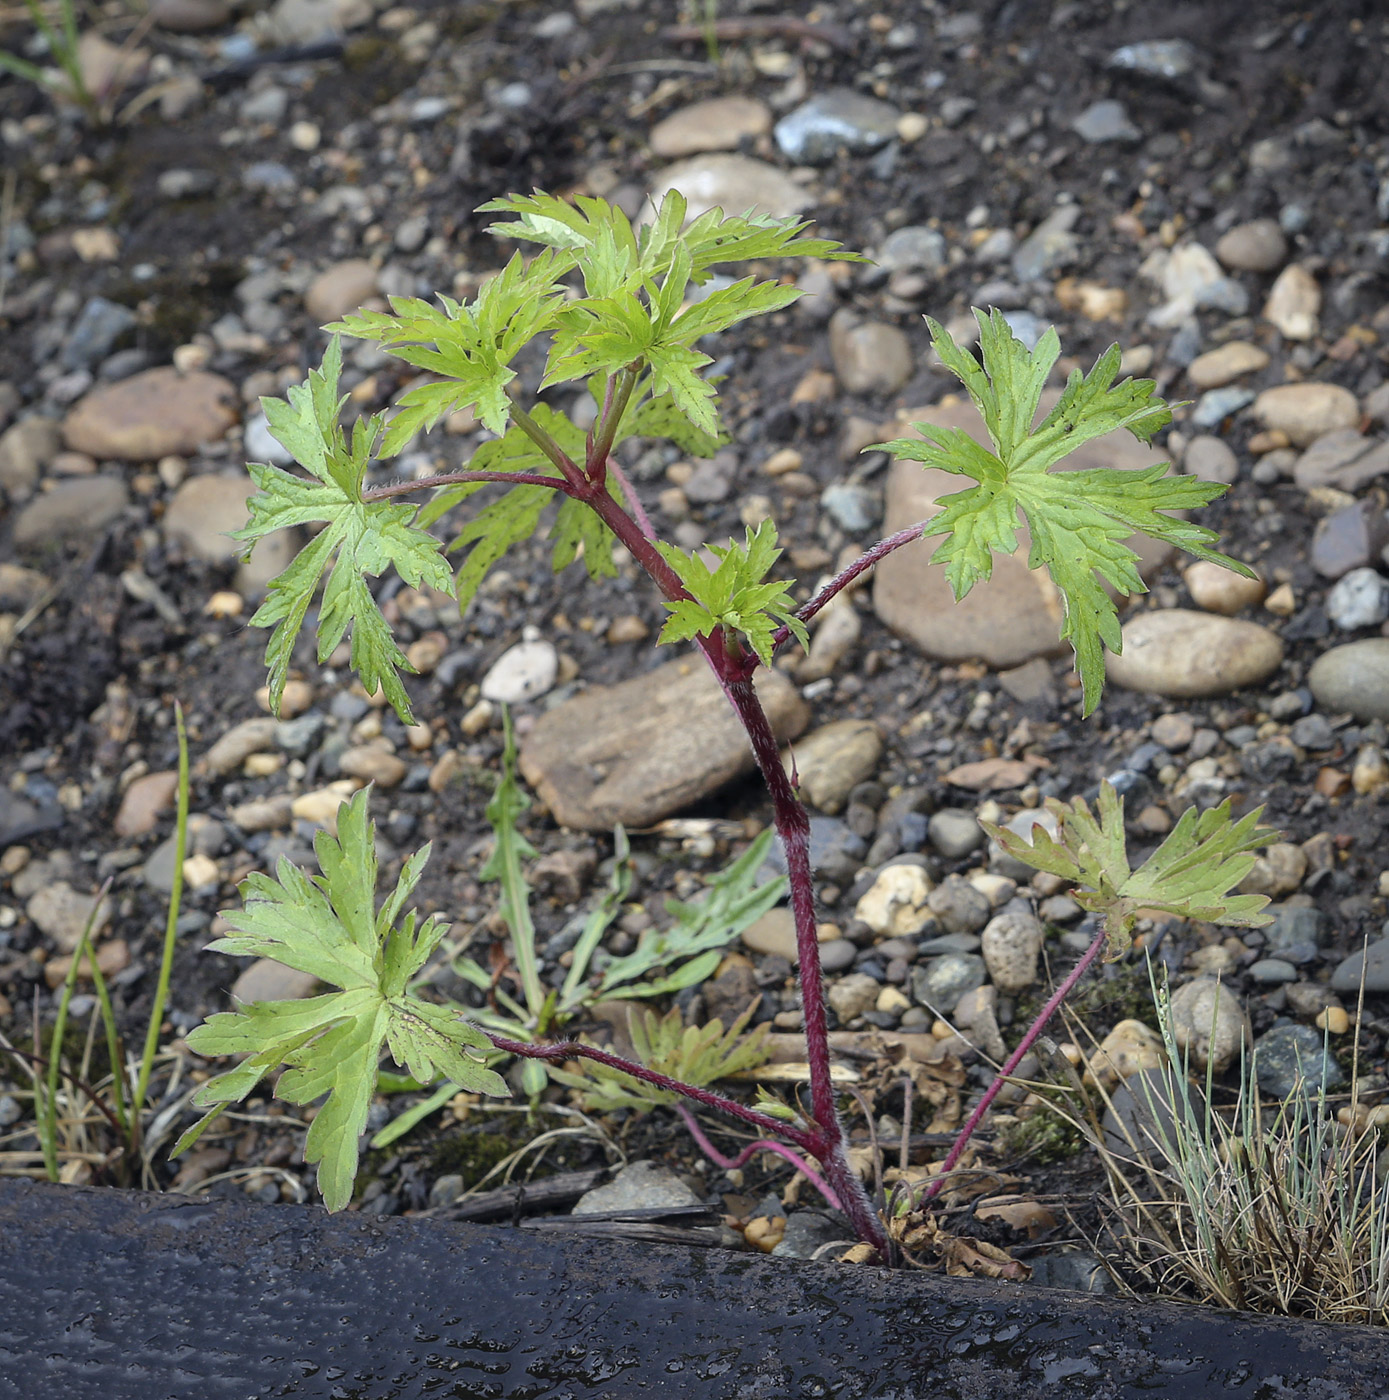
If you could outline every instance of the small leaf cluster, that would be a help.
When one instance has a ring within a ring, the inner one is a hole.
[[[234,931],[209,945],[211,950],[241,956],[269,957],[341,990],[302,1000],[258,1002],[212,1016],[188,1035],[188,1047],[205,1056],[245,1055],[236,1067],[209,1080],[193,1096],[194,1105],[212,1110],[178,1141],[174,1156],[191,1146],[226,1105],[243,1101],[265,1076],[285,1066],[275,1088],[278,1098],[305,1105],[326,1096],[309,1129],[304,1160],[318,1164],[318,1185],[329,1210],[341,1209],[350,1200],[358,1162],[358,1141],[363,1132],[383,1050],[421,1085],[443,1078],[470,1092],[505,1095],[506,1083],[475,1056],[491,1044],[453,1008],[424,1002],[408,990],[449,928],[433,916],[418,923],[415,912],[402,913],[430,855],[428,845],[406,862],[393,893],[375,910],[377,867],[374,823],[367,821],[369,787],[339,809],[337,838],[321,831],[314,842],[322,874],[312,879],[282,858],[275,879],[258,872],[242,883],[243,908],[223,913]]]
[[[712,570],[699,554],[689,554],[664,542],[657,547],[691,597],[664,602],[670,613],[658,638],[662,643],[694,639],[720,630],[743,639],[764,665],[771,665],[776,630],[783,624],[802,646],[810,646],[806,628],[796,614],[789,583],[766,580],[766,576],[780,555],[775,524],[768,519],[754,529],[747,526],[745,543],[707,546],[719,562]]]
[[[1084,886],[1073,893],[1081,907],[1104,916],[1107,936],[1106,960],[1115,960],[1130,947],[1130,931],[1139,911],[1156,910],[1191,919],[1253,928],[1272,922],[1262,911],[1269,899],[1259,894],[1230,894],[1254,868],[1257,850],[1278,838],[1275,830],[1259,826],[1262,807],[1236,820],[1229,800],[1203,812],[1189,807],[1156,851],[1134,871],[1128,860],[1122,800],[1108,782],[1102,783],[1095,815],[1082,797],[1067,804],[1050,798],[1045,806],[1059,824],[1056,838],[1040,825],[1033,826],[1030,841],[1008,830],[984,823],[987,833],[1007,852],[1030,866]]]
[[[638,1061],[647,1068],[699,1088],[766,1062],[770,1055],[764,1044],[770,1025],[762,1025],[745,1034],[747,1026],[759,1003],[755,999],[727,1029],[717,1017],[700,1026],[684,1026],[679,1007],[660,1017],[650,1009],[630,1014],[629,1030]],[[644,1109],[681,1102],[680,1096],[597,1061],[579,1059],[580,1073],[558,1068],[550,1071],[556,1080],[578,1091],[591,1111],[610,1112],[623,1108]],[[773,1100],[778,1116],[794,1118],[794,1111]]]
[[[1250,568],[1213,550],[1219,537],[1211,530],[1164,513],[1205,506],[1226,488],[1191,476],[1170,476],[1165,462],[1135,471],[1108,468],[1055,472],[1051,470],[1083,443],[1122,428],[1145,444],[1171,420],[1171,408],[1154,394],[1155,381],[1126,379],[1116,384],[1120,361],[1119,346],[1110,346],[1087,375],[1073,368],[1059,401],[1041,423],[1033,427],[1043,388],[1060,352],[1056,331],[1050,327],[1030,352],[1014,335],[1000,311],[978,312],[982,364],[958,346],[943,326],[927,317],[933,345],[941,363],[961,381],[983,420],[994,449],[990,451],[963,430],[913,424],[924,440],[901,439],[879,445],[900,458],[972,478],[978,485],[946,497],[924,534],[946,536],[931,561],[942,563],[957,600],[991,575],[993,552],[1015,553],[1020,516],[1031,533],[1029,568],[1046,566],[1066,606],[1062,636],[1073,646],[1087,715],[1098,702],[1104,678],[1103,647],[1118,653],[1122,639],[1116,606],[1105,585],[1127,595],[1147,591],[1126,538],[1138,531],[1246,575]]]

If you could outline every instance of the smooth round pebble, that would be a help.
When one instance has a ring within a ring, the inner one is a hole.
[[[1307,684],[1319,706],[1330,713],[1348,713],[1361,720],[1389,720],[1389,638],[1376,637],[1335,647],[1318,658],[1308,673]]]
[[[1217,241],[1214,251],[1220,262],[1229,270],[1265,273],[1276,271],[1286,260],[1288,253],[1287,238],[1276,219],[1263,218],[1244,222],[1231,228]]]
[[[1261,625],[1181,608],[1144,612],[1124,625],[1122,633],[1123,648],[1121,654],[1105,653],[1109,679],[1126,689],[1178,698],[1196,698],[1223,695],[1267,680],[1283,661],[1284,648],[1281,639]]]
[[[1261,603],[1267,590],[1262,577],[1248,578],[1211,561],[1199,560],[1184,570],[1183,579],[1196,604],[1205,611],[1228,617]]]
[[[1304,447],[1327,433],[1358,426],[1360,417],[1358,401],[1350,391],[1338,385],[1306,382],[1280,385],[1265,390],[1253,400],[1252,413],[1263,429],[1283,432],[1293,445]]]
[[[480,688],[482,697],[495,702],[514,704],[533,700],[547,693],[554,686],[558,673],[558,654],[552,643],[542,640],[520,642],[503,653],[486,674]]]

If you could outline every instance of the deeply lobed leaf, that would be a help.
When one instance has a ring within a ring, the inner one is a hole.
[[[268,956],[340,989],[308,1000],[252,1003],[211,1017],[187,1036],[189,1047],[204,1056],[245,1055],[242,1063],[206,1082],[194,1095],[193,1104],[212,1111],[178,1141],[174,1156],[190,1147],[225,1105],[242,1101],[266,1075],[284,1067],[275,1092],[288,1103],[307,1104],[326,1096],[309,1130],[304,1159],[318,1166],[318,1183],[329,1210],[341,1209],[350,1200],[363,1130],[384,1049],[421,1084],[443,1077],[475,1093],[506,1094],[506,1084],[473,1055],[491,1044],[454,1009],[420,1001],[406,990],[448,929],[433,915],[418,925],[415,913],[400,915],[428,860],[428,846],[407,861],[395,889],[378,912],[373,908],[377,870],[374,824],[367,819],[370,788],[358,792],[339,812],[337,838],[322,831],[314,842],[322,874],[312,879],[282,858],[275,878],[255,873],[242,886],[243,908],[223,912],[233,931],[209,945],[212,950],[240,956]]]
[[[364,477],[381,429],[379,419],[360,420],[349,442],[338,424],[341,345],[334,336],[319,370],[311,371],[307,384],[289,389],[287,401],[263,399],[272,434],[312,476],[310,480],[269,464],[249,464],[248,470],[259,491],[248,499],[249,523],[232,536],[246,546],[244,558],[257,541],[281,528],[318,523],[324,527],[269,585],[266,600],[251,619],[252,625],[273,627],[266,652],[272,710],[278,710],[296,641],[323,575],[328,574],[318,624],[318,660],[323,663],[351,628],[351,661],[368,692],[380,689],[407,723],[414,717],[399,673],[415,671],[397,644],[365,581],[392,566],[409,584],[453,593],[453,579],[438,540],[415,524],[416,506],[392,501],[367,502],[363,498]]]
[[[987,316],[978,310],[982,364],[956,344],[944,327],[928,318],[934,347],[942,363],[961,381],[983,419],[993,451],[961,431],[915,423],[924,440],[901,439],[881,445],[898,457],[973,478],[978,485],[941,499],[942,509],[923,533],[946,536],[932,558],[943,565],[957,600],[991,575],[993,553],[1015,553],[1019,520],[1025,520],[1032,538],[1028,567],[1047,567],[1067,610],[1061,636],[1074,647],[1086,714],[1097,705],[1104,679],[1103,650],[1119,651],[1121,638],[1117,609],[1104,584],[1125,595],[1145,591],[1134,552],[1123,542],[1137,530],[1197,556],[1248,575],[1249,567],[1215,551],[1216,532],[1167,514],[1206,505],[1226,488],[1191,477],[1169,475],[1163,462],[1137,472],[1111,468],[1063,473],[1049,470],[1083,443],[1121,428],[1145,443],[1172,419],[1170,408],[1154,394],[1154,381],[1128,379],[1115,384],[1121,357],[1117,345],[1105,352],[1086,376],[1073,369],[1060,400],[1040,425],[1032,427],[1042,391],[1060,350],[1055,330],[1048,330],[1030,352],[1015,336],[997,309]]]
[[[1030,840],[985,822],[986,831],[1008,853],[1032,867],[1087,887],[1074,893],[1078,904],[1105,917],[1107,961],[1122,956],[1129,946],[1131,928],[1140,910],[1156,910],[1203,921],[1241,926],[1262,926],[1272,920],[1260,911],[1270,902],[1265,895],[1231,893],[1253,869],[1258,850],[1277,838],[1277,830],[1259,826],[1262,807],[1235,820],[1230,799],[1203,813],[1189,807],[1162,843],[1136,871],[1129,867],[1122,800],[1108,782],[1103,782],[1094,815],[1083,797],[1066,804],[1049,798],[1045,806],[1059,824],[1055,838],[1041,824],[1033,827]]]

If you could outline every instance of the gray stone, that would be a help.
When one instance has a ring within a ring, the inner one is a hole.
[[[1335,511],[1319,521],[1313,533],[1309,553],[1314,568],[1325,578],[1338,579],[1352,570],[1370,565],[1389,542],[1389,519],[1376,499],[1367,498]]]
[[[1330,649],[1318,658],[1308,673],[1307,683],[1318,704],[1330,713],[1349,713],[1361,720],[1379,719],[1389,721],[1389,638],[1371,638]]]
[[[304,999],[313,994],[318,988],[318,980],[311,974],[266,957],[255,960],[239,974],[231,989],[231,996],[234,1001],[243,1004]]]
[[[946,240],[939,231],[922,225],[907,225],[895,230],[884,239],[878,251],[876,259],[878,266],[889,271],[908,270],[922,271],[937,276],[944,272],[948,265]]]
[[[1365,992],[1376,994],[1389,993],[1389,937],[1381,937],[1342,961],[1334,971],[1330,983],[1332,991],[1357,995],[1363,974]]]
[[[1075,261],[1080,251],[1080,240],[1072,231],[1081,211],[1079,204],[1070,203],[1059,206],[1030,233],[1013,255],[1012,266],[1014,276],[1022,283],[1035,281],[1065,268]]]
[[[1362,435],[1354,428],[1345,428],[1327,434],[1319,438],[1298,457],[1293,469],[1293,480],[1306,492],[1323,486],[1355,494],[1372,481],[1389,472],[1389,441],[1373,439]]]
[[[1103,1140],[1110,1151],[1131,1159],[1135,1153],[1155,1162],[1170,1160],[1166,1149],[1176,1147],[1176,1114],[1181,1114],[1185,1124],[1185,1108],[1179,1096],[1170,1094],[1174,1071],[1158,1069],[1141,1069],[1120,1082],[1111,1093],[1102,1124]],[[1200,1121],[1203,1113],[1203,1097],[1195,1086],[1189,1084],[1187,1090]]]
[[[572,1214],[576,1216],[662,1208],[678,1208],[699,1204],[699,1199],[682,1180],[667,1168],[649,1160],[639,1160],[624,1167],[612,1181],[585,1193],[573,1207]]]
[[[1202,480],[1227,485],[1233,484],[1238,476],[1238,461],[1233,451],[1223,439],[1207,435],[1198,435],[1191,440],[1183,455],[1182,464],[1185,472]]]
[[[521,744],[521,770],[561,824],[580,830],[608,831],[618,821],[629,827],[648,826],[702,798],[754,766],[744,733],[711,672],[699,655],[687,655],[614,687],[593,687],[542,715]],[[779,742],[787,742],[805,730],[810,714],[794,685],[778,671],[760,671],[756,678],[757,690]]]
[[[1033,350],[1047,330],[1051,328],[1050,322],[1027,310],[1015,309],[1004,312],[1004,319],[1014,337],[1028,350]]]
[[[1273,921],[1263,929],[1266,951],[1298,966],[1316,959],[1326,919],[1316,908],[1290,904],[1271,906],[1267,912],[1273,914]]]
[[[1147,40],[1125,45],[1113,51],[1107,61],[1107,66],[1112,69],[1137,73],[1172,84],[1181,85],[1196,72],[1197,51],[1191,43],[1184,39],[1167,40]]]
[[[88,541],[120,515],[129,502],[129,494],[123,481],[113,476],[100,475],[60,482],[28,503],[14,520],[13,543],[23,549],[63,543],[71,540]]]
[[[1233,226],[1215,244],[1215,254],[1222,264],[1231,270],[1264,273],[1276,271],[1286,260],[1288,253],[1287,238],[1275,219],[1257,219]]]
[[[957,875],[950,875],[932,891],[927,901],[928,907],[948,933],[978,933],[989,922],[992,910],[988,899],[966,880]]]
[[[985,835],[973,813],[957,808],[944,808],[933,814],[928,821],[928,837],[937,851],[948,859],[961,859],[981,847],[985,841]]]
[[[229,562],[239,555],[244,546],[231,538],[231,533],[245,525],[248,519],[247,500],[255,488],[249,477],[241,472],[190,477],[177,488],[161,522],[165,541],[180,546],[191,558],[216,563]]]
[[[848,310],[839,310],[830,319],[830,346],[836,374],[846,392],[854,394],[891,394],[902,388],[915,370],[914,357],[907,336],[897,327],[879,322],[860,322]]]
[[[1239,386],[1228,386],[1203,393],[1191,413],[1189,420],[1193,427],[1205,429],[1214,428],[1255,400],[1254,391]]]
[[[796,108],[774,126],[774,135],[778,146],[789,159],[802,164],[826,164],[842,153],[856,154],[872,152],[887,144],[895,135],[900,112],[896,107],[852,89],[836,88],[816,95]]]
[[[453,1205],[462,1194],[464,1189],[464,1179],[462,1175],[450,1173],[438,1177],[431,1187],[428,1200],[431,1209],[441,1209]]]
[[[850,534],[859,534],[871,529],[882,517],[882,501],[880,493],[869,487],[854,483],[835,483],[825,489],[821,496],[821,506],[840,528]]]
[[[1034,984],[1037,979],[1037,965],[1044,939],[1044,930],[1037,918],[1029,910],[1011,905],[988,922],[981,935],[981,950],[993,985],[1005,994],[1020,991]]]
[[[1281,1101],[1291,1096],[1301,1083],[1307,1094],[1314,1095],[1321,1089],[1331,1090],[1344,1081],[1344,1075],[1325,1043],[1323,1033],[1303,1024],[1286,1023],[1276,1025],[1261,1037],[1254,1049],[1256,1074],[1260,1090]]]
[[[1316,382],[1303,382],[1279,385],[1262,391],[1254,401],[1253,414],[1264,429],[1284,431],[1294,446],[1305,447],[1326,434],[1342,429],[1359,427],[1360,411],[1355,395],[1341,386]]]
[[[1123,103],[1112,99],[1105,99],[1093,103],[1071,122],[1072,129],[1088,144],[1101,144],[1113,142],[1131,144],[1141,140],[1142,134],[1132,121]]]
[[[503,653],[490,668],[482,680],[480,688],[483,698],[505,704],[528,703],[546,694],[554,685],[558,674],[559,656],[551,642],[541,639],[520,642]]]
[[[819,811],[832,815],[841,810],[852,789],[874,773],[883,753],[884,743],[882,732],[874,721],[851,718],[832,722],[808,733],[793,746],[785,760],[789,771],[794,765],[805,800]]]
[[[163,198],[170,201],[179,201],[197,198],[211,193],[216,188],[217,178],[214,172],[208,169],[175,167],[162,171],[156,179],[156,191]]]
[[[1247,971],[1252,980],[1263,985],[1278,985],[1295,981],[1299,975],[1297,968],[1291,963],[1281,958],[1263,958],[1250,965]]]
[[[90,367],[108,355],[119,338],[134,328],[137,322],[136,314],[122,304],[97,296],[86,302],[69,332],[59,362],[64,369],[71,370]]]
[[[94,895],[78,892],[65,881],[56,880],[42,886],[27,901],[26,912],[31,921],[66,954],[74,952],[88,920],[92,921],[91,941],[94,945],[111,920],[112,905],[108,896],[98,901]]]
[[[867,848],[865,841],[857,835],[841,820],[835,817],[810,814],[810,855],[812,870],[820,877],[841,885],[850,884],[861,869]],[[779,841],[772,844],[767,860],[759,870],[759,879],[764,881],[787,873],[784,851]]]
[[[681,488],[689,501],[696,504],[716,504],[725,500],[732,493],[738,466],[737,454],[728,450],[722,450],[709,459],[697,462],[689,479]]]
[[[798,1259],[813,1259],[819,1250],[827,1245],[842,1244],[846,1249],[855,1242],[853,1231],[845,1224],[824,1213],[807,1210],[797,1210],[788,1217],[783,1239],[771,1250],[773,1256]]]
[[[1173,1033],[1177,1044],[1195,1070],[1203,1071],[1210,1065],[1215,1074],[1222,1074],[1234,1061],[1248,1034],[1248,1022],[1237,997],[1229,988],[1214,979],[1202,977],[1182,985],[1172,995],[1170,1003]]]
[[[649,141],[653,153],[663,159],[675,159],[707,152],[735,150],[743,140],[763,135],[771,129],[771,112],[763,102],[743,96],[728,96],[693,103],[676,111],[657,124],[650,132]]]
[[[27,499],[37,486],[42,474],[61,446],[58,424],[54,420],[34,415],[14,423],[0,435],[0,488],[14,501]]]
[[[874,978],[862,973],[854,973],[832,982],[826,992],[827,999],[842,1025],[874,1008],[881,986]]]
[[[1389,618],[1389,580],[1372,568],[1364,567],[1351,570],[1339,579],[1326,597],[1326,614],[1343,630],[1350,631],[1372,626],[1377,626]]]
[[[1037,1286],[1063,1288],[1093,1294],[1107,1294],[1115,1291],[1113,1280],[1102,1262],[1092,1254],[1080,1250],[1066,1249],[1057,1252],[1038,1255],[1031,1259],[1031,1283]]]
[[[983,958],[975,954],[957,953],[935,958],[912,969],[910,986],[912,995],[918,1003],[944,1015],[950,1015],[961,996],[983,985],[986,977],[986,968]]]

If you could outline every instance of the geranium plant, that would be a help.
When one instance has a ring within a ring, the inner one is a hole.
[[[893,454],[973,479],[933,517],[879,542],[802,604],[777,568],[781,554],[773,521],[695,553],[660,539],[614,452],[629,437],[668,438],[689,455],[709,456],[727,439],[701,341],[741,321],[789,307],[798,289],[754,276],[711,286],[716,267],[789,258],[852,256],[795,222],[708,212],[688,223],[686,200],[672,191],[643,229],[603,200],[511,195],[482,207],[504,217],[490,231],[539,250],[515,256],[466,303],[393,298],[390,311],[364,311],[335,322],[321,367],[283,401],[265,401],[268,424],[302,470],[255,464],[245,547],[285,525],[321,527],[271,589],[253,622],[273,628],[267,652],[272,703],[279,704],[296,639],[322,583],[317,630],[320,661],[350,633],[352,664],[368,691],[381,690],[405,721],[413,717],[401,674],[411,669],[368,585],[390,565],[410,583],[452,592],[465,610],[491,567],[549,523],[556,573],[580,558],[594,579],[615,573],[614,546],[621,545],[652,580],[669,612],[660,643],[693,642],[714,672],[746,735],[769,794],[786,861],[796,933],[810,1079],[808,1122],[740,1102],[581,1042],[522,1041],[470,1022],[465,1011],[421,1003],[406,984],[440,936],[439,925],[402,912],[427,852],[411,857],[392,896],[375,910],[373,846],[362,793],[342,810],[339,837],[319,837],[322,877],[313,881],[283,862],[276,878],[252,876],[220,950],[274,955],[342,989],[302,1003],[255,1005],[215,1016],[188,1037],[195,1051],[248,1057],[201,1088],[197,1101],[215,1112],[283,1064],[278,1093],[298,1103],[327,1094],[306,1147],[330,1208],[346,1204],[381,1050],[422,1078],[436,1070],[475,1092],[503,1093],[504,1083],[483,1061],[491,1049],[554,1063],[583,1057],[738,1120],[806,1170],[882,1258],[890,1254],[883,1224],[849,1161],[832,1078],[806,814],[757,693],[755,679],[834,597],[890,552],[934,535],[957,598],[990,573],[993,554],[1017,549],[1020,518],[1031,532],[1031,566],[1047,568],[1063,600],[1087,715],[1100,699],[1104,646],[1117,651],[1121,635],[1113,597],[1144,588],[1126,539],[1136,529],[1234,569],[1209,529],[1172,514],[1203,506],[1225,488],[1165,469],[1054,471],[1078,444],[1122,428],[1147,443],[1172,417],[1150,380],[1117,380],[1119,351],[1111,347],[1086,375],[1074,369],[1055,408],[1034,427],[1040,396],[1060,351],[1054,330],[1027,350],[998,312],[979,316],[981,361],[930,321],[933,347],[981,411],[992,449],[957,431],[920,426],[921,438],[885,444]],[[1257,900],[1225,897],[1250,866],[1261,832],[1222,808],[1180,823],[1150,864],[1133,873],[1124,858],[1122,817],[1112,793],[1103,798],[1098,824],[1080,804],[1062,813],[1062,837],[1011,847],[1022,858],[1090,885],[1086,901],[1110,918],[1017,1051],[1022,1054],[1068,988],[1108,943],[1119,951],[1138,903],[1234,922],[1258,920]],[[396,413],[341,426],[341,336],[367,340],[432,376],[403,395]],[[494,435],[459,472],[372,486],[372,464],[395,456],[448,413],[469,407]],[[570,382],[588,386],[598,411],[588,432],[523,389],[516,359],[543,337],[543,391]],[[429,530],[465,502],[463,526],[447,545]],[[951,1166],[993,1096],[989,1091],[950,1155]]]

